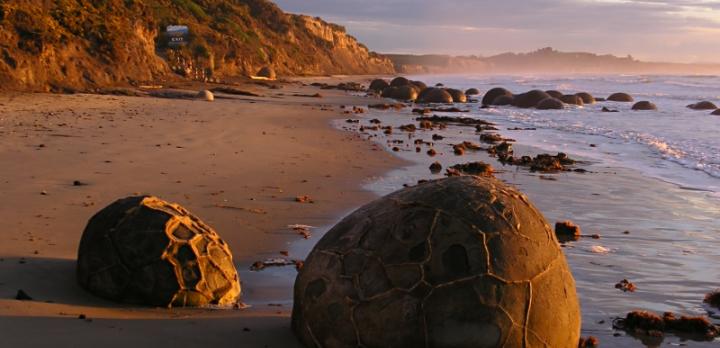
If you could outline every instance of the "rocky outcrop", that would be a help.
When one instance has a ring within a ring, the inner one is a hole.
[[[92,1],[86,0],[68,1],[9,0],[0,2],[0,88],[20,90],[57,91],[77,89],[88,90],[104,86],[123,84],[139,84],[177,78],[204,80],[243,75],[255,75],[263,66],[271,67],[280,75],[364,74],[390,74],[395,71],[390,60],[372,52],[345,31],[343,27],[313,17],[287,14],[267,0],[203,0]],[[189,28],[188,45],[172,48],[165,32],[166,25],[183,24]]]

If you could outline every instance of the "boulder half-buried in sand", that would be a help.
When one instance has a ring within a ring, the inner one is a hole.
[[[138,196],[118,200],[102,210],[90,219],[80,242],[77,265],[77,279],[80,285],[91,293],[113,301],[154,306],[178,306],[231,305],[237,302],[240,292],[239,278],[233,263],[231,253],[227,245],[212,228],[180,206],[149,196]]]
[[[580,334],[580,311],[573,278],[557,240],[543,216],[522,193],[491,177],[460,176],[430,182],[396,192],[362,207],[341,221],[320,240],[307,259],[295,282],[292,328],[307,347],[498,347],[544,346],[566,348],[577,347]]]

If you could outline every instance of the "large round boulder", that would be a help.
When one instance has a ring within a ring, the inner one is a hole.
[[[77,279],[80,285],[91,293],[113,301],[154,306],[202,306],[211,304],[228,305],[236,303],[240,294],[239,278],[232,260],[232,255],[227,245],[214,230],[182,207],[151,196],[137,196],[118,200],[100,211],[90,219],[83,233],[79,247],[77,265]]]
[[[307,258],[295,281],[292,328],[306,347],[535,347],[576,348],[579,341],[581,318],[574,280],[555,235],[542,215],[522,193],[491,177],[460,176],[434,181],[396,192],[362,207],[341,221],[320,240]]]
[[[450,88],[445,90],[452,96],[453,100],[453,102],[458,103],[465,103],[467,102],[467,98],[466,94],[462,91],[457,89],[452,89]]]
[[[425,103],[453,103],[453,97],[445,89],[439,88],[428,88],[421,93],[418,99],[418,101]]]
[[[272,67],[268,66],[264,66],[266,67],[262,67],[256,74],[259,78],[260,77],[266,78],[271,80],[275,80],[277,77],[275,70]]]
[[[536,107],[540,110],[557,110],[564,109],[564,105],[563,102],[555,98],[550,97],[543,100],[538,103]]]
[[[385,88],[389,87],[389,86],[388,82],[382,79],[376,79],[371,82],[369,87],[368,89],[369,91],[382,92]]]
[[[482,105],[494,105],[493,103],[498,97],[503,96],[513,97],[513,93],[512,93],[506,89],[500,87],[496,87],[489,90],[484,96],[482,100]]]
[[[537,106],[539,102],[543,101],[545,99],[552,97],[543,91],[539,90],[531,90],[531,91],[521,94],[514,96],[512,105],[516,107],[525,108],[529,108]]]
[[[633,102],[634,98],[628,94],[626,93],[614,93],[607,98],[608,101],[621,102]]]
[[[400,100],[409,101],[415,101],[418,97],[418,92],[415,86],[408,85],[404,86],[396,87],[392,93],[392,98]]]
[[[715,104],[709,101],[702,101],[697,103],[688,105],[687,107],[694,110],[714,110],[718,108]]]
[[[594,104],[596,101],[596,99],[590,94],[586,92],[579,92],[581,93],[576,93],[576,96],[580,97],[582,100],[584,105],[585,104]]]
[[[638,111],[649,110],[657,110],[657,106],[653,103],[648,101],[641,101],[636,103],[632,106],[632,110]]]
[[[480,93],[480,91],[476,88],[470,88],[466,90],[465,93],[468,96],[472,96],[479,95]]]
[[[563,95],[559,98],[563,103],[573,105],[582,106],[584,105],[584,101],[583,100],[580,96],[576,95]]]
[[[391,81],[390,86],[397,87],[403,86],[412,85],[412,82],[406,78],[404,77],[396,77]]]
[[[384,88],[381,93],[381,96],[385,98],[394,98],[395,94],[398,89],[398,87],[390,86],[385,88]]]

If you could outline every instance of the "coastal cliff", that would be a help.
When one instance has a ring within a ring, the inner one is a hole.
[[[261,67],[270,66],[281,75],[367,74],[387,74],[395,72],[392,63],[387,59],[370,51],[346,32],[343,27],[307,16],[288,14],[271,2],[264,0],[108,0],[100,1],[78,0],[0,0],[0,89],[49,91],[82,90],[111,85],[149,83],[176,78],[207,80],[232,76],[247,76],[255,74]],[[170,25],[188,26],[189,31],[185,46],[171,47],[164,29]]]

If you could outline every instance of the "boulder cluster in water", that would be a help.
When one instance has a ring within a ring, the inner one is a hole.
[[[495,87],[486,92],[481,101],[483,106],[512,106],[520,108],[536,108],[540,110],[562,110],[568,105],[582,106],[602,101],[623,102],[635,102],[634,98],[626,93],[614,93],[606,98],[596,98],[589,93],[583,92],[572,94],[565,94],[556,90],[531,90],[524,93],[516,94],[502,87]],[[382,79],[373,80],[368,88],[369,92],[376,93],[386,98],[421,103],[468,103],[468,96],[476,96],[481,94],[477,88],[471,88],[465,91],[445,87],[441,84],[429,88],[424,82],[410,80],[404,77],[397,77],[389,82]],[[632,110],[638,111],[645,110],[657,110],[657,106],[649,101],[639,101],[632,106]],[[720,111],[715,112],[720,116]],[[718,108],[713,106],[713,110]]]

